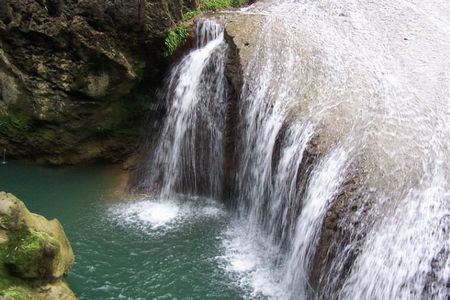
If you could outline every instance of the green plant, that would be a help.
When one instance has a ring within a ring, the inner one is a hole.
[[[203,10],[208,11],[213,11],[223,9],[232,6],[232,0],[205,0],[202,6]]]
[[[231,0],[232,4],[232,6],[236,7],[246,5],[250,2],[247,0]]]
[[[205,0],[201,6],[201,10],[206,11],[213,11],[227,8],[232,7],[236,7],[248,4],[249,0]]]
[[[186,22],[191,20],[202,13],[201,9],[197,8],[197,9],[190,11],[186,12],[183,16],[183,21]]]
[[[172,55],[177,49],[185,43],[189,35],[188,29],[187,29],[186,25],[182,24],[181,24],[169,32],[169,33],[165,40],[165,55],[168,56]]]

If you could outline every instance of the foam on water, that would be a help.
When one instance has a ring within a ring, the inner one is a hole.
[[[180,207],[174,203],[168,202],[155,202],[146,200],[128,207],[125,211],[125,216],[128,216],[128,222],[133,220],[129,219],[134,217],[144,223],[152,224],[151,225],[152,228],[157,228],[168,224],[178,217],[180,217],[179,215]]]
[[[115,220],[119,226],[138,228],[148,234],[161,234],[202,218],[218,217],[225,213],[222,205],[210,199],[195,197],[190,198],[184,197],[180,199],[175,198],[171,199],[144,199],[127,203],[123,203],[115,205],[109,209],[110,216],[109,218]]]
[[[287,299],[287,293],[283,286],[276,280],[277,276],[273,276],[280,270],[273,263],[278,255],[278,249],[265,240],[259,240],[249,234],[247,230],[249,224],[244,224],[242,220],[235,219],[225,232],[222,241],[223,251],[223,255],[218,258],[220,267],[224,269],[240,288],[247,292],[243,297],[250,299],[259,298],[280,299]]]

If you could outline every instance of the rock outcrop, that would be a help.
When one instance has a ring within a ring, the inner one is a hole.
[[[164,111],[154,96],[154,89],[162,78],[169,61],[164,56],[164,39],[169,28],[182,18],[183,12],[195,6],[195,1],[171,0],[29,0],[5,0],[0,2],[0,147],[7,149],[8,155],[58,164],[64,164],[99,159],[114,161],[120,160],[135,149],[144,116],[157,119]]]
[[[64,277],[68,272],[74,261],[74,256],[71,246],[58,220],[48,220],[39,215],[30,213],[23,203],[11,194],[0,192],[0,299],[65,299],[70,300],[76,298],[68,286],[64,281]]]

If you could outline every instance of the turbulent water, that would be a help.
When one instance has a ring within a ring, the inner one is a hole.
[[[197,29],[198,47],[174,68],[166,92],[169,111],[155,154],[149,161],[149,176],[144,177],[141,185],[163,197],[183,193],[221,198],[225,180],[231,180],[236,216],[226,230],[224,268],[253,290],[252,296],[279,299],[324,298],[329,299],[446,299],[450,293],[450,48],[450,4],[445,1],[317,1],[298,1],[262,1],[239,13],[262,17],[263,23],[252,49],[253,54],[244,70],[244,83],[239,100],[239,124],[237,132],[237,161],[233,178],[225,178],[223,169],[227,100],[224,60],[227,53],[222,27],[211,21],[200,22]]]

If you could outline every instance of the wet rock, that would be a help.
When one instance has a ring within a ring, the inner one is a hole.
[[[237,49],[240,61],[241,70],[245,70],[255,52],[255,46],[259,37],[256,33],[263,29],[264,16],[258,15],[237,14],[221,15],[220,17],[225,25],[225,34],[228,42],[233,43]]]
[[[357,161],[354,161],[348,169],[347,174],[347,178],[341,187],[340,192],[333,201],[327,213],[323,223],[320,238],[318,242],[309,275],[309,281],[311,285],[316,291],[320,298],[326,295],[337,295],[349,273],[358,254],[361,246],[365,239],[367,232],[373,225],[376,216],[371,216],[371,211],[374,201],[373,195],[366,190],[362,181],[365,175],[359,166]]]
[[[226,204],[233,206],[236,203],[232,203],[236,197],[234,190],[239,159],[239,153],[238,149],[240,149],[239,141],[241,134],[241,120],[239,110],[239,100],[243,86],[243,72],[248,62],[248,56],[251,52],[243,50],[244,44],[251,45],[246,40],[251,41],[253,37],[251,28],[261,21],[258,17],[248,16],[244,16],[232,12],[230,13],[217,13],[207,16],[214,19],[224,26],[224,38],[228,45],[227,55],[225,69],[225,73],[227,84],[226,88],[227,92],[226,96],[224,146],[224,178],[223,199]]]

